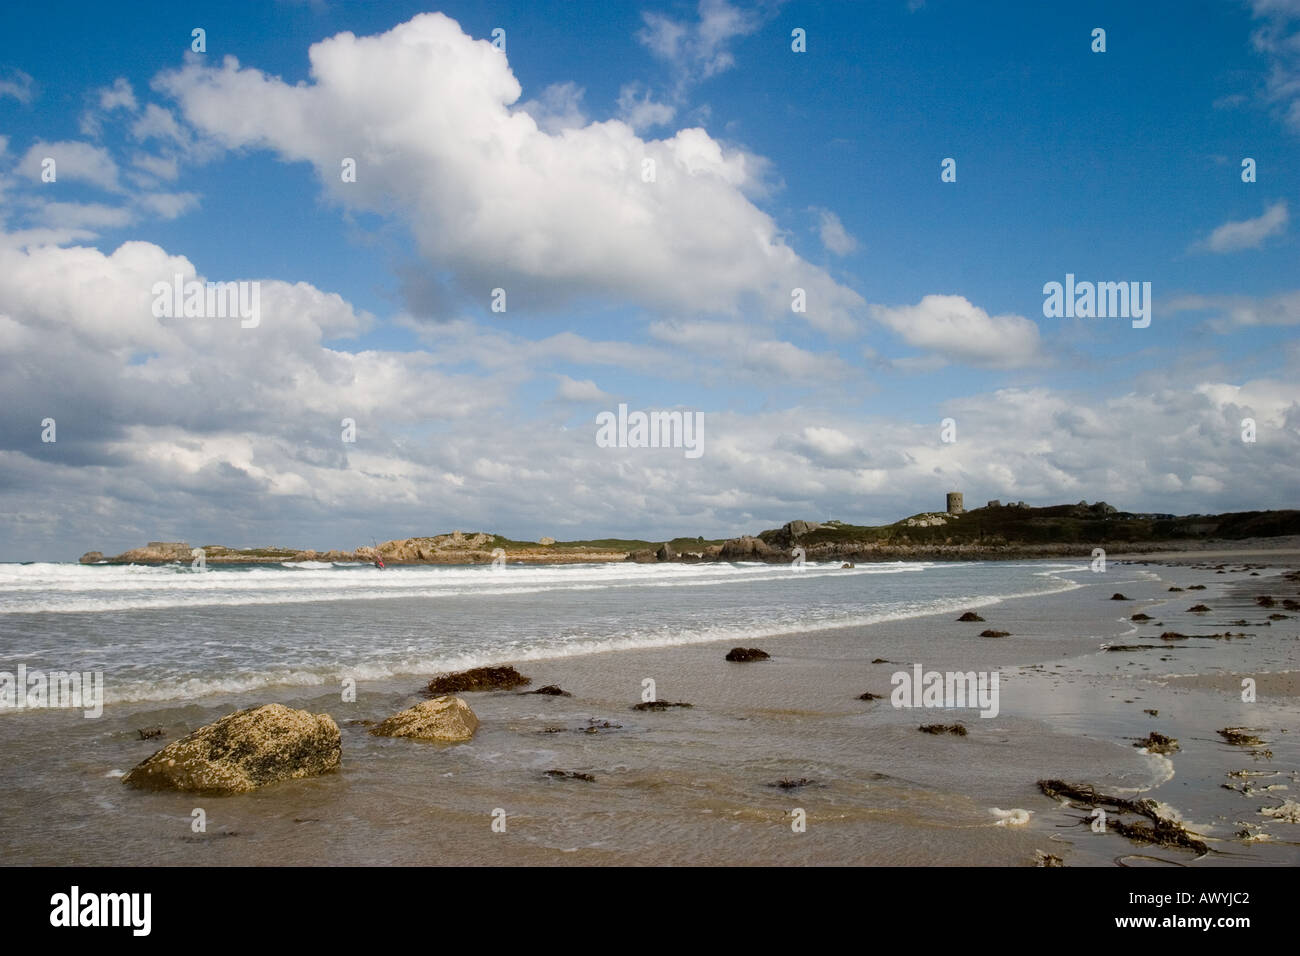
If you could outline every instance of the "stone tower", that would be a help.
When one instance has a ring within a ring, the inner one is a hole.
[[[949,492],[947,495],[947,513],[955,515],[963,513],[964,509],[963,498],[963,492]]]

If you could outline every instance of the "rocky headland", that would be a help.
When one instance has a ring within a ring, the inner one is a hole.
[[[637,563],[761,561],[771,563],[842,561],[961,560],[1090,557],[1098,547],[1112,555],[1205,550],[1218,546],[1274,548],[1300,546],[1300,510],[1281,510],[1183,516],[1122,512],[1104,502],[1042,507],[991,502],[985,507],[965,511],[920,513],[883,526],[856,526],[837,521],[792,520],[781,527],[727,539],[677,538],[661,542],[624,539],[519,541],[483,531],[396,539],[348,550],[317,551],[285,547],[240,548],[159,541],[109,557],[95,550],[81,556],[82,564],[153,564],[194,563],[200,554],[207,564],[246,564],[291,562],[372,563],[380,556],[386,565],[519,563],[554,564],[628,561]]]

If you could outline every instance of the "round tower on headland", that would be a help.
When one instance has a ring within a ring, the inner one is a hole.
[[[963,492],[949,492],[947,495],[947,513],[955,515],[963,513],[964,509]]]

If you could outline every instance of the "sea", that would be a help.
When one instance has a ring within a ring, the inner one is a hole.
[[[106,702],[196,700],[214,694],[431,674],[486,665],[723,640],[751,641],[772,635],[868,625],[983,605],[1008,597],[1044,594],[1077,586],[1065,575],[1087,565],[1028,565],[1012,563],[891,563],[842,568],[840,563],[793,566],[760,564],[623,564],[467,566],[397,566],[381,570],[370,565],[287,562],[279,565],[127,566],[48,563],[0,565],[0,670],[7,659],[34,669],[104,672]]]

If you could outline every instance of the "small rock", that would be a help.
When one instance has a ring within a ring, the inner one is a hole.
[[[401,737],[448,742],[462,742],[470,740],[479,726],[479,721],[467,703],[460,698],[449,696],[442,696],[431,700],[423,701],[382,721],[369,731],[374,736]]]
[[[985,622],[984,618],[972,611],[967,611],[960,616],[957,620],[959,622]]]
[[[725,660],[733,662],[746,662],[761,661],[770,659],[770,655],[758,648],[753,648],[735,647],[726,654]]]

